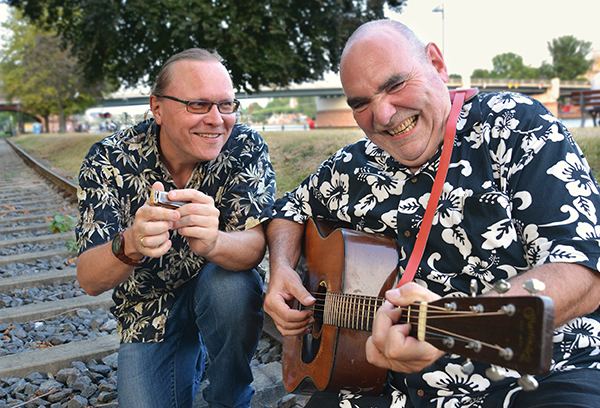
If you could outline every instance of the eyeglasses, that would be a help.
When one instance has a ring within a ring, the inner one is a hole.
[[[207,113],[211,110],[213,105],[217,105],[218,111],[222,114],[231,114],[237,111],[241,103],[237,100],[224,101],[220,102],[215,102],[200,100],[191,100],[191,101],[179,99],[171,96],[155,94],[156,97],[160,97],[169,99],[186,105],[186,108],[189,113],[199,114],[203,114]]]

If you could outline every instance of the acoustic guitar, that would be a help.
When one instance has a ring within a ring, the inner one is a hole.
[[[318,300],[312,307],[315,320],[311,333],[301,336],[284,336],[282,359],[284,385],[289,392],[348,390],[355,393],[370,394],[380,393],[386,381],[387,371],[372,365],[366,361],[365,347],[377,309],[384,303],[384,292],[394,286],[397,276],[398,256],[394,239],[380,234],[365,233],[346,228],[337,228],[321,221],[310,220],[306,226],[303,244],[303,255],[298,268],[303,277],[304,285]],[[401,323],[410,323],[412,336],[428,342],[441,350],[477,361],[519,371],[523,374],[543,374],[548,372],[551,364],[554,309],[550,298],[539,296],[507,297],[483,297],[443,298],[431,303],[422,302],[405,308]]]

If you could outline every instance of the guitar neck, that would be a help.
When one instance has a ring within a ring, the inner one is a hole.
[[[402,308],[401,323],[411,323],[410,335],[422,341],[427,341],[439,349],[474,359],[527,373],[543,373],[549,371],[552,348],[553,306],[549,298],[534,296],[529,297],[443,298],[430,303],[425,302],[413,304]],[[325,325],[355,330],[371,331],[376,312],[386,302],[384,298],[332,292],[317,294],[317,301],[314,306],[314,317]]]

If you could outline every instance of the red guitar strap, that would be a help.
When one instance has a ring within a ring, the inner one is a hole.
[[[464,101],[469,99],[479,91],[475,88],[468,89],[457,89],[449,92],[452,104],[447,124],[444,139],[438,170],[434,180],[431,193],[416,241],[405,271],[397,287],[399,287],[413,280],[423,254],[435,213],[446,177],[453,147],[458,118]]]

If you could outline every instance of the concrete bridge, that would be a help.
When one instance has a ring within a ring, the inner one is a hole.
[[[342,87],[337,74],[329,74],[325,80],[294,85],[286,88],[263,88],[252,94],[241,92],[236,93],[236,98],[242,101],[255,98],[299,97],[316,96],[317,110],[316,123],[318,127],[335,127],[356,126],[351,112],[346,104]],[[561,81],[557,79],[550,80],[502,79],[488,79],[466,78],[450,78],[447,85],[449,89],[475,87],[479,88],[480,92],[514,91],[534,97],[546,105],[554,114],[558,114],[558,101],[560,97],[569,96],[571,91],[589,89],[590,84],[585,81]],[[97,106],[103,108],[144,105],[148,105],[148,94],[143,94],[139,92],[131,92],[127,93],[114,93]],[[17,100],[10,103],[2,96],[0,96],[0,111],[16,111],[20,109]],[[37,118],[39,122],[41,118]]]
[[[337,75],[331,74],[325,80],[295,85],[285,88],[263,88],[252,94],[241,92],[236,93],[236,99],[243,100],[255,98],[302,97],[312,96],[316,97],[317,111],[316,123],[318,127],[336,127],[357,126],[346,103],[342,87]],[[480,92],[514,91],[528,95],[538,99],[548,107],[554,114],[558,114],[558,101],[561,96],[569,96],[573,90],[589,89],[590,85],[587,81],[561,81],[557,79],[550,80],[502,79],[450,78],[447,85],[449,89],[475,87],[479,88]],[[119,106],[144,105],[148,104],[148,95],[132,93],[128,94],[114,94],[100,105],[107,108]]]

